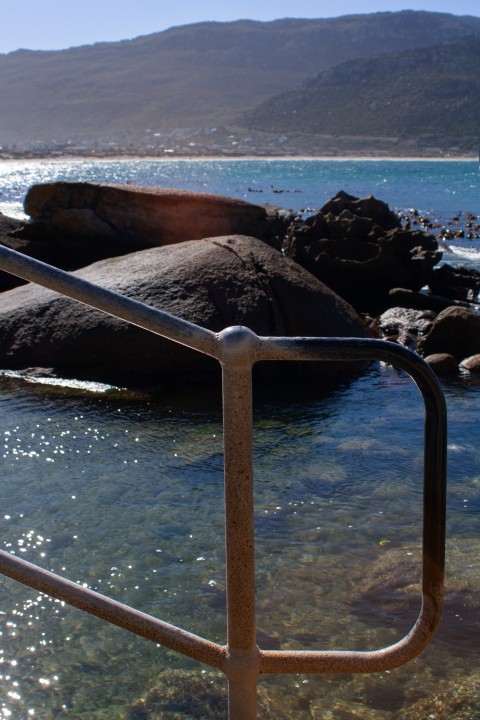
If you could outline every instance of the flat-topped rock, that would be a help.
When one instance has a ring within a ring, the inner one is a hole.
[[[25,213],[33,219],[22,232],[24,236],[37,239],[44,238],[57,246],[59,252],[84,254],[90,256],[88,262],[149,247],[163,246],[200,238],[236,234],[253,236],[280,248],[287,228],[294,216],[288,211],[268,206],[255,205],[241,200],[217,195],[172,189],[133,186],[109,183],[69,182],[54,182],[32,186],[27,193],[24,204]]]

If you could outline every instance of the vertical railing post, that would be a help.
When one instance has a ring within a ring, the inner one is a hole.
[[[256,684],[259,673],[339,673],[376,672],[396,667],[416,657],[430,642],[440,621],[443,595],[444,569],[446,470],[446,407],[441,387],[427,364],[412,352],[386,341],[353,338],[260,338],[246,327],[231,327],[218,334],[39,262],[0,245],[0,268],[54,290],[71,298],[217,359],[222,366],[223,382],[226,558],[227,562],[227,646],[221,646],[141,612],[36,566],[0,549],[0,573],[114,624],[223,671],[229,679],[229,720],[257,720]],[[425,428],[424,519],[422,586],[422,610],[413,628],[402,640],[376,651],[262,651],[256,646],[252,422],[252,368],[255,361],[346,360],[381,360],[408,372],[422,393],[426,408]]]
[[[255,336],[245,328],[233,328],[220,335],[222,346],[224,449],[226,547],[227,577],[227,644],[228,648],[229,720],[253,720],[257,719],[256,700],[256,682],[259,671],[259,655],[256,642],[255,593],[253,477],[252,440],[252,350]]]

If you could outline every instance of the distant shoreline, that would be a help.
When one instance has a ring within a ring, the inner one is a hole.
[[[27,154],[23,156],[9,157],[0,157],[0,164],[9,163],[42,162],[83,162],[87,161],[112,162],[144,161],[169,162],[214,162],[279,161],[283,162],[296,161],[321,161],[344,162],[348,161],[407,162],[479,162],[477,157],[464,155],[443,157],[435,156],[401,156],[361,154],[357,155],[291,155],[252,155],[246,156],[208,155],[202,156],[168,155],[164,156],[154,155],[72,155],[55,155],[33,156]]]

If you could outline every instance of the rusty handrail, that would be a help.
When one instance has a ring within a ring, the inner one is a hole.
[[[372,672],[396,667],[418,655],[430,642],[440,622],[443,596],[445,539],[446,472],[446,410],[442,390],[433,372],[421,358],[407,349],[386,341],[351,338],[261,338],[245,327],[234,327],[215,333],[93,284],[4,247],[0,245],[0,268],[217,359],[222,367],[223,396],[227,609],[227,645],[221,646],[129,607],[0,550],[0,572],[31,587],[60,599],[96,616],[223,671],[229,679],[229,720],[252,720],[256,719],[256,686],[258,675],[268,673],[343,673]],[[422,394],[425,408],[424,444],[424,489],[422,561],[422,607],[416,623],[403,639],[388,647],[373,651],[264,651],[256,646],[252,436],[252,366],[259,361],[360,360],[383,360],[409,374]]]

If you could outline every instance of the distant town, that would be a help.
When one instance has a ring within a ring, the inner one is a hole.
[[[137,134],[121,138],[104,135],[97,138],[76,138],[68,141],[44,140],[22,142],[0,146],[0,159],[72,157],[153,157],[166,158],[227,157],[232,158],[251,157],[306,157],[379,156],[408,157],[412,156],[437,157],[455,157],[465,156],[465,148],[449,145],[447,149],[433,142],[409,141],[404,138],[388,138],[383,140],[373,137],[336,137],[299,132],[280,135],[258,131],[248,132],[244,129],[219,126],[201,130],[179,129],[167,132],[160,132],[147,128],[143,135]]]

